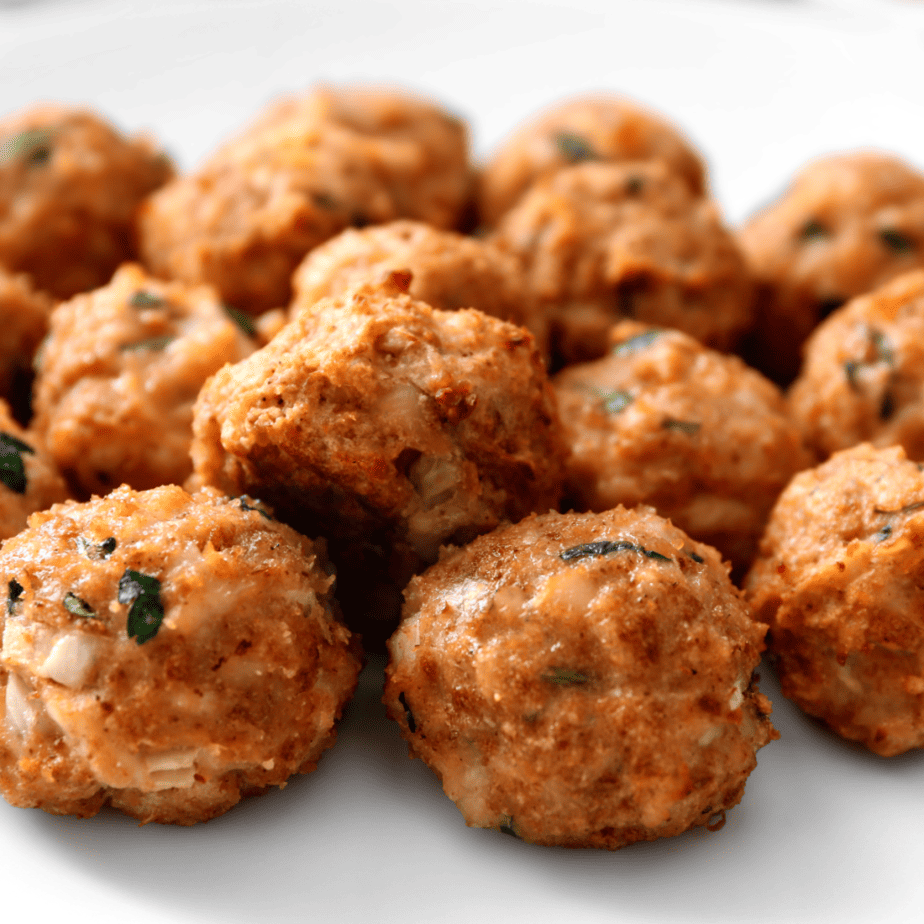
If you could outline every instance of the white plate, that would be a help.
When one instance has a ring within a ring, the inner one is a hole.
[[[782,739],[763,749],[740,806],[728,813],[727,826],[610,853],[536,848],[492,832],[468,829],[427,768],[413,760],[379,704],[382,662],[372,661],[336,743],[314,773],[193,829],[141,826],[111,810],[85,821],[0,806],[0,883],[10,921],[28,911],[33,921],[100,922],[410,921],[433,922],[719,922],[864,924],[924,920],[924,752],[885,761],[837,739],[782,699],[767,669],[762,672]],[[806,160],[830,150],[873,146],[895,151],[924,170],[924,4],[918,0],[546,0],[406,0],[399,2],[151,1],[0,2],[0,114],[45,98],[86,102],[128,129],[150,128],[188,168],[274,96],[320,81],[365,80],[408,86],[439,99],[470,120],[476,149],[484,154],[531,111],[578,91],[611,88],[650,105],[682,125],[710,162],[715,193],[733,223],[775,195]]]

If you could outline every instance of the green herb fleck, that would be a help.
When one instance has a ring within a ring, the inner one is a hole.
[[[0,164],[8,163],[16,159],[21,159],[29,166],[43,166],[49,161],[52,151],[50,143],[54,134],[51,129],[34,129],[25,131],[0,144]]]
[[[140,351],[144,350],[151,351],[158,351],[162,350],[176,338],[170,335],[149,338],[133,343],[121,345],[121,350],[126,351]]]
[[[634,400],[632,395],[626,391],[613,391],[615,392],[601,393],[600,398],[605,412],[609,414],[615,414],[621,412]]]
[[[14,579],[8,582],[8,589],[7,612],[11,617],[14,613],[14,607],[20,600],[24,590],[23,586]]]
[[[272,516],[260,506],[262,502],[257,499],[252,498],[247,495],[242,495],[237,498],[231,498],[238,500],[240,509],[247,511],[253,511],[257,512],[267,520],[273,520]]]
[[[241,310],[225,304],[223,308],[230,318],[246,336],[253,337],[257,334],[252,318],[245,312]]]
[[[83,554],[88,558],[92,560],[105,560],[109,558],[116,548],[117,543],[115,537],[109,537],[99,544],[95,544],[82,537],[78,537],[77,541],[78,547]]]
[[[146,290],[137,290],[128,298],[128,303],[131,307],[141,309],[151,309],[162,308],[167,305],[167,300],[159,294]]]
[[[518,839],[520,839],[514,828],[514,822],[512,816],[504,815],[499,825],[499,831],[506,835],[512,836]]]
[[[829,235],[829,229],[821,223],[815,219],[811,219],[804,224],[799,233],[799,238],[804,241],[823,239]]]
[[[69,592],[64,596],[63,604],[66,610],[73,615],[84,618],[96,618],[95,612],[85,601],[78,597],[73,592]]]
[[[692,550],[688,552],[690,558],[695,562],[699,564],[704,563],[705,559],[696,552]]]
[[[898,230],[890,228],[884,228],[879,231],[879,237],[881,242],[896,254],[904,254],[912,252],[915,248],[915,244],[913,240]]]
[[[877,542],[883,541],[889,538],[893,531],[893,527],[889,524],[885,524],[878,532],[874,534],[873,539]]]
[[[672,559],[660,553],[645,548],[628,540],[620,540],[614,541],[602,540],[576,546],[563,550],[559,556],[563,561],[571,561],[589,557],[599,557],[622,551],[632,551],[651,559],[670,562]]]
[[[22,453],[34,454],[34,449],[23,441],[8,433],[0,432],[0,481],[10,490],[18,494],[25,494],[27,487],[27,482]]]
[[[591,682],[592,678],[589,674],[579,670],[566,668],[555,668],[541,675],[542,679],[546,682],[562,686],[578,686],[587,684]]]
[[[574,164],[596,159],[596,154],[587,140],[579,134],[568,132],[561,132],[554,137],[554,144],[560,155],[570,162]]]
[[[118,588],[118,602],[124,605],[131,604],[127,621],[127,633],[129,638],[134,637],[139,645],[155,637],[164,617],[163,605],[160,598],[161,582],[156,578],[127,568],[120,580]]]
[[[415,718],[406,700],[405,693],[402,691],[399,695],[398,699],[405,712],[405,716],[408,728],[411,733],[412,734],[416,733],[417,725]]]
[[[634,196],[640,194],[644,188],[644,180],[638,176],[630,176],[626,182],[626,194]]]
[[[856,391],[859,387],[859,373],[864,366],[869,366],[879,363],[883,363],[894,369],[895,359],[894,351],[889,341],[881,331],[875,328],[867,328],[868,345],[866,358],[846,361],[843,366],[845,376],[850,386]],[[892,399],[887,395],[883,399],[890,416],[894,411],[894,403],[889,410]]]
[[[662,428],[683,433],[691,436],[696,434],[701,429],[701,424],[697,422],[685,421],[672,418],[666,418],[662,423]]]
[[[640,352],[646,349],[661,335],[662,331],[658,329],[651,329],[642,333],[633,336],[615,345],[612,351],[617,355],[625,355]]]

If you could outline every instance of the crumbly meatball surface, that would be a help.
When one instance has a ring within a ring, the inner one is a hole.
[[[808,442],[821,459],[834,452],[867,441],[881,447],[900,443],[912,459],[924,461],[924,269],[903,275],[872,293],[852,300],[820,324],[805,344],[803,366],[788,395],[794,419],[800,424]]]
[[[901,447],[879,449],[863,444],[834,454],[826,463],[797,475],[781,495],[768,524],[759,555],[744,585],[757,618],[769,626],[768,646],[780,676],[782,692],[810,714],[819,717],[842,736],[860,742],[884,757],[924,745],[924,543],[924,474],[919,463],[908,461]]]
[[[123,482],[140,489],[184,481],[191,472],[192,408],[199,391],[208,377],[227,363],[241,360],[256,348],[256,342],[234,321],[209,287],[194,287],[153,279],[136,264],[125,264],[107,286],[61,304],[52,314],[49,336],[42,348],[35,388],[35,429],[43,436],[51,456],[78,492],[104,494]]]
[[[535,184],[499,224],[493,240],[522,259],[533,294],[552,311],[553,350],[566,363],[598,358],[607,350],[606,332],[612,323],[624,317],[685,331],[711,347],[729,349],[751,322],[752,285],[744,261],[730,232],[723,226],[714,203],[692,194],[687,186],[662,163],[587,163],[564,169]]]
[[[68,491],[65,483],[37,434],[21,427],[14,419],[6,402],[0,399],[0,540],[13,536],[25,528],[30,514],[47,508],[68,498]]]
[[[134,214],[142,199],[173,176],[172,162],[145,136],[127,138],[92,111],[48,104],[34,107],[0,119],[0,262],[11,270],[30,274],[36,286],[62,299],[106,284],[119,264],[135,256],[131,240]]]
[[[432,767],[469,825],[499,829],[538,844],[616,849],[632,842],[676,834],[710,819],[739,802],[758,749],[777,735],[768,718],[770,706],[753,682],[765,628],[754,622],[714,549],[697,543],[646,507],[630,511],[618,507],[603,514],[536,515],[481,537],[465,548],[446,550],[439,562],[409,584],[401,626],[388,643],[392,656],[386,672],[385,703],[415,755]]]
[[[140,820],[189,825],[221,814],[247,795],[284,783],[291,774],[310,771],[335,737],[334,722],[355,687],[359,666],[346,629],[334,618],[322,549],[265,515],[254,501],[205,492],[192,497],[177,486],[168,486],[140,493],[125,487],[84,504],[70,502],[33,516],[27,530],[5,543],[0,554],[0,581],[8,597],[0,612],[0,789],[11,804],[60,814],[93,815],[107,802]]]
[[[47,293],[35,289],[27,275],[19,273],[11,273],[0,266],[0,323],[3,333],[0,339],[0,396],[9,399],[17,378],[28,374],[37,348],[47,330],[49,316],[54,303]]]
[[[554,397],[542,360],[528,331],[471,309],[440,312],[390,286],[369,286],[321,302],[302,312],[265,347],[245,360],[218,372],[203,389],[195,407],[193,456],[196,484],[211,484],[230,492],[258,495],[307,533],[361,537],[383,528],[391,539],[408,545],[423,561],[434,561],[441,542],[464,542],[506,520],[554,507],[559,500],[564,449]]]
[[[746,346],[748,360],[777,381],[788,384],[799,371],[801,345],[815,326],[845,301],[873,290],[899,274],[924,265],[924,175],[892,155],[874,152],[851,152],[820,158],[799,172],[783,195],[748,221],[738,237],[758,285],[756,327]]]
[[[567,465],[565,497],[579,509],[603,511],[618,505],[648,504],[698,540],[714,546],[743,574],[751,562],[774,501],[794,473],[814,462],[804,446],[777,387],[735,357],[709,350],[686,334],[623,321],[611,330],[612,351],[603,359],[568,366],[552,379],[571,452]]]
[[[706,171],[701,157],[677,128],[660,116],[624,98],[601,94],[564,101],[538,114],[513,133],[486,164],[479,181],[479,212],[485,224],[493,226],[511,209],[533,183],[565,167],[588,161],[632,162],[653,160],[662,161],[696,194],[703,194],[706,183]]]
[[[410,220],[401,220],[359,230],[348,229],[310,252],[293,275],[293,313],[325,297],[339,294],[348,288],[365,283],[382,284],[394,271],[408,271],[411,275],[408,292],[414,298],[441,310],[474,308],[530,330],[544,355],[547,349],[548,333],[547,314],[534,307],[521,266],[515,258],[486,241]]]
[[[255,314],[290,303],[292,273],[308,251],[346,228],[410,217],[446,229],[457,225],[469,196],[471,183],[466,126],[438,105],[410,94],[370,87],[321,87],[303,95],[276,101],[240,136],[224,145],[196,173],[177,179],[147,201],[140,217],[140,246],[146,264],[158,275],[214,285],[227,302]]]

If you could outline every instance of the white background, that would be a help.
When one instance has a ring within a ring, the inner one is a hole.
[[[692,924],[924,922],[924,752],[885,761],[837,739],[782,700],[767,669],[762,687],[775,703],[774,721],[784,737],[762,750],[742,802],[719,833],[703,831],[612,853],[534,848],[493,832],[468,829],[427,768],[413,760],[379,705],[382,663],[373,661],[342,726],[340,740],[314,773],[192,830],[137,824],[111,811],[83,821],[0,806],[0,882],[5,918],[71,922],[352,921],[385,922],[688,922]],[[0,0],[0,114],[44,99],[89,103],[126,130],[151,129],[184,168],[190,168],[274,97],[322,81],[370,81],[407,86],[439,100],[471,122],[473,149],[483,157],[519,122],[540,107],[583,90],[615,90],[650,105],[681,125],[710,162],[713,191],[733,225],[777,194],[807,159],[829,151],[872,146],[895,151],[924,170],[924,0],[522,0],[405,0],[377,2],[70,0],[36,2]]]

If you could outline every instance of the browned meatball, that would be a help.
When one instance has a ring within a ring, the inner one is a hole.
[[[757,617],[769,626],[768,646],[778,668],[783,693],[809,713],[824,719],[839,735],[861,742],[880,755],[890,756],[924,745],[924,547],[924,474],[920,465],[907,460],[901,447],[879,449],[863,444],[837,453],[820,466],[797,475],[778,500],[745,587]]]
[[[291,774],[310,771],[334,738],[334,723],[355,685],[360,663],[350,647],[349,633],[333,616],[322,550],[283,525],[269,520],[255,503],[207,492],[191,497],[175,485],[140,493],[126,487],[84,504],[68,503],[31,517],[29,529],[5,543],[0,554],[0,582],[7,594],[0,616],[3,631],[0,658],[0,790],[11,804],[60,814],[93,815],[107,802],[144,822],[192,824],[221,814],[247,795],[284,783]]]
[[[391,640],[384,702],[416,755],[434,770],[470,826],[496,828],[538,844],[615,849],[636,841],[672,835],[709,822],[741,799],[746,778],[756,765],[755,751],[777,736],[768,719],[770,706],[753,682],[764,632],[730,581],[715,550],[696,543],[649,508],[618,509],[599,514],[533,516],[451,551],[408,586],[402,624]]]
[[[209,287],[189,287],[152,278],[136,265],[126,264],[116,274],[109,285],[60,305],[52,314],[49,336],[41,352],[35,391],[35,429],[43,435],[53,459],[82,494],[105,493],[123,482],[140,489],[184,481],[192,471],[189,450],[192,437],[192,407],[203,382],[226,363],[240,360],[255,349],[255,343],[228,314]]]
[[[184,280],[211,283],[231,305],[255,313],[285,305],[291,298],[290,275],[309,250],[346,228],[408,217],[446,228],[456,226],[468,198],[471,181],[465,126],[437,105],[404,93],[372,88],[321,88],[303,96],[279,100],[239,137],[224,145],[194,174],[178,179],[147,201],[140,219],[140,240],[144,260],[155,273]]]
[[[553,380],[571,453],[567,466],[566,495],[579,509],[602,511],[619,505],[649,504],[695,538],[716,547],[743,574],[751,560],[775,499],[794,473],[813,464],[777,387],[737,358],[711,351],[686,334],[623,321],[611,331],[612,351],[603,359],[567,367]]]
[[[52,299],[44,292],[36,291],[27,275],[10,273],[0,266],[0,323],[2,330],[0,341],[0,396],[10,398],[12,390],[20,377],[28,374],[37,348],[48,327],[48,320],[53,304]]]
[[[479,183],[479,208],[482,220],[493,227],[534,182],[568,166],[587,161],[629,162],[655,160],[662,161],[696,194],[703,194],[706,182],[705,168],[699,155],[675,127],[658,115],[618,96],[602,94],[572,99],[555,105],[532,118],[507,139],[486,165]]]
[[[924,176],[894,156],[870,151],[832,155],[811,163],[795,177],[789,189],[776,201],[753,217],[742,230],[739,240],[759,285],[756,327],[746,350],[748,359],[781,384],[790,382],[798,372],[801,345],[815,325],[847,300],[870,291],[903,272],[924,265]]]
[[[13,418],[6,402],[0,399],[0,540],[13,536],[25,528],[29,514],[48,508],[53,504],[67,499],[68,493],[65,483],[37,435],[22,428]]]
[[[381,283],[395,271],[408,271],[411,275],[408,292],[413,297],[441,310],[471,307],[531,330],[541,352],[546,353],[548,337],[547,314],[534,308],[521,265],[514,257],[485,241],[409,220],[401,220],[360,230],[349,229],[311,251],[297,269],[292,281],[294,291],[293,312],[325,297],[339,294],[348,288],[363,283]]]
[[[30,273],[36,285],[61,299],[106,284],[119,264],[134,257],[131,236],[134,214],[141,200],[173,175],[171,161],[146,137],[127,138],[91,111],[44,104],[12,115],[0,121],[0,263],[13,271]]]
[[[589,163],[564,169],[537,183],[500,222],[494,240],[523,260],[532,292],[552,313],[553,350],[565,363],[597,358],[606,352],[608,327],[623,316],[685,331],[711,347],[729,349],[750,322],[752,287],[742,256],[711,202],[697,196],[663,164],[654,162],[629,164]]]
[[[793,415],[802,427],[806,438],[820,458],[867,440],[880,447],[901,443],[910,457],[924,462],[924,271],[916,271],[902,276],[869,295],[856,298],[821,323],[805,344],[803,368],[788,394]]]

